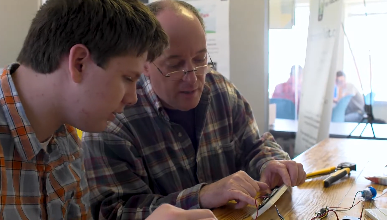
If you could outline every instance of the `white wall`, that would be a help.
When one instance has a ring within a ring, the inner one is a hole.
[[[269,23],[268,4],[268,0],[230,0],[230,79],[249,102],[252,108],[261,133],[268,131],[268,105],[269,101],[268,88],[268,27]]]
[[[268,16],[268,0],[230,0],[230,66],[231,70],[230,79],[238,88],[251,105],[261,133],[268,130]],[[20,50],[32,19],[35,15],[41,3],[41,0],[0,0],[0,37],[0,68],[8,64],[15,61]]]
[[[27,34],[30,24],[38,9],[40,4],[40,0],[0,0],[0,67],[3,68],[4,66],[16,61],[16,59],[22,47],[24,39]]]

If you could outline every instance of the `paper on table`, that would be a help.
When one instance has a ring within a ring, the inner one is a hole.
[[[366,215],[372,219],[373,220],[387,220],[387,209],[385,208],[381,208],[379,209],[365,209],[365,215]]]

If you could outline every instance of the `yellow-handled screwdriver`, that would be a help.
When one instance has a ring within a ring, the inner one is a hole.
[[[309,173],[306,176],[306,178],[308,178],[319,175],[328,174],[334,172],[336,169],[337,168],[333,166],[333,167],[323,169]]]
[[[356,164],[347,162],[343,162],[345,163],[341,163],[336,167],[331,167],[315,171],[307,174],[306,177],[308,178],[313,177],[319,175],[328,174],[334,172],[333,174],[324,180],[324,187],[329,187],[331,184],[345,176],[345,175],[350,174],[351,169],[352,170],[356,170]]]
[[[330,186],[331,185],[336,181],[340,179],[350,173],[350,168],[344,168],[340,170],[339,170],[332,174],[327,178],[323,181],[324,186],[325,188]]]

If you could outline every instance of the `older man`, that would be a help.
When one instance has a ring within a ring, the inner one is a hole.
[[[118,114],[105,132],[97,134],[85,133],[84,140],[86,155],[85,164],[91,191],[91,203],[93,215],[109,219],[144,219],[159,205],[166,203],[185,209],[214,208],[221,206],[234,199],[238,201],[237,207],[243,207],[249,204],[253,204],[256,193],[284,183],[289,186],[299,185],[305,181],[305,173],[301,164],[289,160],[289,156],[275,142],[271,134],[260,135],[249,104],[232,84],[220,74],[213,71],[207,63],[211,61],[207,51],[203,20],[196,9],[183,1],[167,1],[154,2],[148,6],[156,16],[169,37],[170,45],[154,62],[147,62],[144,74],[137,85],[138,102],[132,107],[125,109],[124,114]]]

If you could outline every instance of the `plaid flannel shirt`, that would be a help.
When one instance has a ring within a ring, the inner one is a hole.
[[[1,182],[0,189],[0,219],[8,219],[12,220],[23,219],[87,219],[89,210],[89,195],[81,153],[80,142],[73,127],[66,125],[62,125],[53,136],[47,148],[47,152],[43,150],[28,120],[12,79],[11,74],[18,68],[20,64],[13,64],[3,71],[0,80],[0,101],[2,109],[0,113],[0,178]]]
[[[149,79],[143,75],[138,84],[138,102],[133,106],[126,108],[123,114],[119,114],[114,121],[109,124],[105,132],[97,134],[85,133],[83,137],[83,145],[85,152],[85,165],[90,191],[91,212],[94,218],[107,219],[144,219],[148,216],[161,204],[168,203],[184,209],[193,209],[200,208],[199,201],[199,192],[202,186],[219,180],[240,170],[244,170],[253,178],[259,180],[260,172],[266,162],[275,159],[290,159],[269,133],[259,136],[258,128],[249,105],[233,85],[218,73],[207,73],[204,90],[199,103],[195,110],[196,118],[195,125],[199,146],[196,154],[189,137],[181,126],[170,121],[157,96],[152,89]]]

